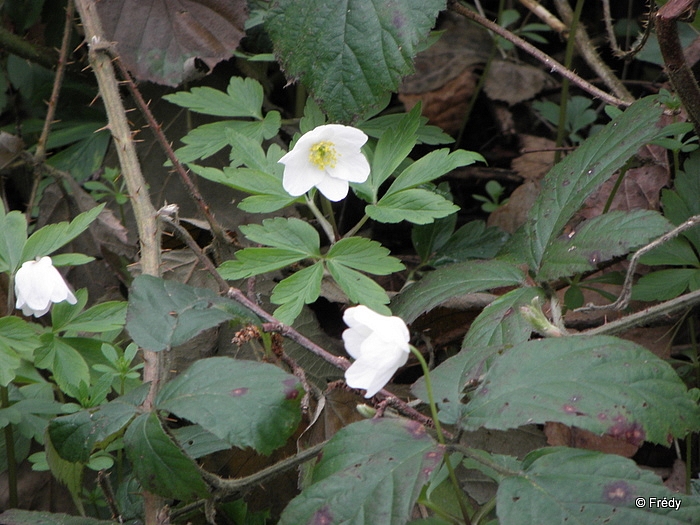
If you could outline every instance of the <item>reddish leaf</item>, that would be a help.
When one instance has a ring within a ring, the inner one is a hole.
[[[107,40],[116,42],[118,52],[127,67],[137,79],[175,86],[181,83],[190,74],[195,72],[195,58],[201,60],[210,70],[220,61],[230,57],[244,35],[244,23],[247,17],[246,0],[104,0],[96,3]]]

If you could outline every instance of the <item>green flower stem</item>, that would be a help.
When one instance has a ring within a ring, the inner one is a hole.
[[[365,214],[356,225],[352,228],[344,235],[343,234],[343,238],[347,238],[352,236],[356,234],[362,227],[367,221],[369,218],[369,216]]]
[[[321,194],[320,198],[323,212],[324,212],[332,228],[334,233],[334,237],[337,241],[340,237],[338,229],[333,208],[331,203],[331,201]]]
[[[319,223],[326,234],[331,244],[335,244],[336,239],[333,227],[323,215],[314,202],[312,196],[311,198],[308,193],[305,196],[306,203],[308,207],[319,222]]]
[[[438,440],[441,445],[445,445],[446,441],[442,429],[441,424],[438,418],[437,409],[434,399],[432,385],[428,366],[421,352],[410,344],[410,349],[413,354],[418,360],[423,371],[428,400]],[[465,525],[470,525],[469,511],[454,470],[448,457],[445,462],[448,471],[448,475],[454,488],[456,497],[459,503]]]

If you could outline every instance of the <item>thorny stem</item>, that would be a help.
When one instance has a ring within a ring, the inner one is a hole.
[[[429,368],[421,352],[411,345],[410,348],[412,354],[416,357],[420,364],[423,372],[430,410],[437,435],[438,441],[441,445],[445,445],[446,443],[438,415],[436,404],[435,404]],[[453,467],[452,467],[449,455],[446,455],[445,464],[451,482],[455,491],[455,495],[459,503],[461,512],[466,525],[471,523],[467,506]]]
[[[609,105],[626,107],[631,105],[631,101],[627,101],[620,99],[601,90],[566,68],[557,61],[537,48],[511,32],[501,27],[497,24],[458,3],[457,0],[449,0],[448,5],[449,9],[481,25],[497,34],[520,48],[542,63],[549,69],[568,79],[582,89],[594,97],[599,98]]]
[[[46,155],[46,144],[51,126],[53,122],[57,107],[58,100],[65,72],[74,16],[74,4],[72,0],[67,1],[63,37],[58,59],[52,90],[47,109],[47,112],[41,134],[37,143],[34,158],[34,178],[28,202],[27,209],[30,215],[36,199],[38,188],[42,175],[42,171],[38,166],[44,162]]]
[[[153,134],[194,201],[197,205],[209,224],[214,238],[223,245],[230,244],[231,240],[226,234],[224,229],[216,219],[213,213],[189,175],[178,159],[163,132],[161,124],[156,120],[149,107],[148,103],[146,103],[128,71],[119,57],[115,56],[115,61],[122,77]]]

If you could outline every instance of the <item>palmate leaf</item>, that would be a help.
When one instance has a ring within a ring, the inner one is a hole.
[[[399,419],[382,418],[354,423],[340,430],[324,448],[320,462],[314,468],[312,484],[289,504],[281,516],[280,525],[297,525],[301,523],[341,523],[403,525],[409,520],[414,503],[433,470],[441,464],[444,451],[427,433],[423,426],[414,421]]]
[[[353,269],[377,275],[385,275],[406,269],[405,267],[399,260],[394,257],[389,256],[390,251],[386,248],[376,241],[361,237],[350,237],[339,241],[332,246],[326,255],[327,260],[331,260]]]
[[[673,492],[664,486],[660,478],[650,471],[639,468],[633,461],[619,456],[572,448],[554,447],[533,451],[523,460],[520,474],[500,480],[496,501],[497,514],[501,525],[534,525],[562,523],[626,525],[631,523],[642,525],[700,523],[700,498]],[[681,503],[678,509],[654,505],[665,499]],[[478,464],[472,461],[471,468],[478,468]]]
[[[350,123],[366,115],[379,105],[388,93],[396,90],[402,77],[412,72],[412,59],[418,51],[416,47],[428,34],[440,10],[445,8],[446,0],[405,0],[401,2],[386,2],[382,0],[339,0],[331,2],[323,0],[279,0],[271,10],[266,20],[266,27],[273,41],[276,53],[288,78],[294,80],[300,79],[328,116],[330,121]]]
[[[383,196],[376,205],[368,205],[365,210],[368,216],[379,222],[388,223],[397,223],[405,220],[417,224],[428,224],[439,218],[445,217],[457,212],[460,208],[436,193],[421,188],[411,188],[388,195]]]
[[[296,428],[301,418],[300,404],[303,390],[297,378],[268,363],[231,359],[224,356],[198,360],[186,371],[165,385],[158,395],[156,402],[158,409],[165,410],[199,425],[230,445],[241,448],[251,447],[265,455],[283,445]]]
[[[321,289],[321,283],[323,276],[323,263],[317,262],[313,265],[303,269],[286,278],[276,285],[270,298],[272,303],[282,305],[274,311],[274,316],[282,322],[286,324],[291,324],[300,313],[304,305],[312,303],[319,297]]]
[[[529,264],[531,269],[537,271],[543,263],[545,252],[550,244],[560,235],[565,225],[583,204],[587,197],[591,194],[644,145],[664,135],[658,123],[663,109],[655,97],[647,97],[636,102],[623,113],[586,141],[573,153],[552,168],[543,180],[541,190],[524,226],[518,231],[507,245]]]
[[[505,286],[521,285],[526,278],[520,269],[509,263],[498,260],[472,261],[443,266],[428,274],[420,281],[410,286],[396,296],[392,304],[392,310],[404,319],[408,324],[424,312],[428,311],[450,298],[463,294],[477,292]]]
[[[646,244],[653,239],[672,229],[672,225],[656,211],[646,210],[636,210],[631,212],[613,211],[593,218],[582,223],[570,234],[558,237],[549,243],[544,252],[541,267],[535,278],[539,281],[547,281],[595,269],[599,263],[607,261]]]
[[[227,117],[252,117],[262,121],[261,109],[263,101],[263,88],[259,82],[251,78],[232,77],[226,92],[208,87],[195,87],[189,92],[181,92],[165,95],[163,98],[172,103],[198,113]]]
[[[671,366],[644,348],[634,343],[609,336],[572,336],[530,341],[512,347],[494,361],[466,407],[465,429],[472,430],[479,428],[508,429],[527,424],[553,421],[620,438],[634,444],[640,444],[644,441],[667,444],[670,436],[683,436],[700,428],[700,409],[688,394],[685,386]]]

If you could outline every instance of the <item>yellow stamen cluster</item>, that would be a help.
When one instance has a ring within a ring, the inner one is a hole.
[[[339,155],[335,148],[335,145],[329,141],[322,141],[311,145],[309,157],[310,161],[320,169],[324,170],[328,167],[333,168],[336,166],[338,157]]]

